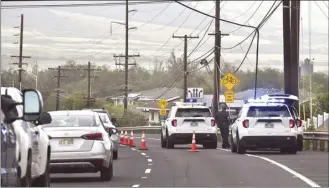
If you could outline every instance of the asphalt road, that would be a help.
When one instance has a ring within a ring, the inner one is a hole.
[[[201,187],[304,187],[328,187],[328,153],[322,152],[301,152],[296,155],[281,154],[274,152],[255,152],[244,155],[233,154],[229,151],[220,149],[203,149],[201,145],[198,152],[193,153],[188,152],[190,146],[175,146],[175,149],[165,149],[161,148],[159,139],[154,135],[147,135],[147,143],[148,151],[143,151],[133,150],[125,146],[121,147],[119,153],[119,159],[114,162],[114,178],[109,182],[101,182],[99,179],[99,173],[95,174],[52,174],[51,187],[86,187],[90,186],[97,187]],[[138,147],[141,140],[136,137],[135,142]]]

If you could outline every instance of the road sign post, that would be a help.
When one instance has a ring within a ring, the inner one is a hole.
[[[202,99],[203,97],[203,88],[188,88],[187,90],[187,94],[186,98],[193,99]]]
[[[167,113],[166,108],[168,104],[167,100],[165,99],[159,99],[161,100],[157,103],[160,108],[160,113],[159,111],[160,115],[161,116],[165,116]]]
[[[166,114],[166,109],[160,109],[160,114],[161,116],[165,116],[167,113]]]
[[[227,92],[226,90],[224,94],[225,96],[225,102],[228,103],[234,103],[234,92],[229,90],[227,90]]]

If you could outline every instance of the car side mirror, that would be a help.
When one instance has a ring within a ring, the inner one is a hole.
[[[118,130],[117,132],[117,129],[111,129],[111,135],[117,134]]]
[[[52,118],[50,114],[47,112],[43,112],[40,117],[37,123],[37,125],[41,125],[50,124],[52,122]]]
[[[40,92],[37,91],[33,89],[27,89],[23,91],[23,115],[22,119],[26,121],[36,121],[39,119],[43,109],[43,105],[42,98]]]

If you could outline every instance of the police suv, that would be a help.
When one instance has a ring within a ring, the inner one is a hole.
[[[162,148],[173,148],[175,144],[191,144],[193,132],[195,133],[196,141],[197,144],[202,144],[204,148],[217,148],[217,130],[216,123],[209,108],[202,103],[185,103],[177,102],[175,106],[171,107],[171,109],[168,114],[168,117],[162,125],[161,138],[161,144]]]
[[[292,114],[291,113],[288,106],[281,100],[267,99],[268,100],[248,100],[243,106],[236,121],[232,125],[230,138],[231,142],[231,151],[241,154],[245,153],[247,149],[254,150],[259,149],[280,148],[281,152],[293,154],[297,154],[297,126]]]
[[[285,103],[288,107],[296,123],[297,127],[297,145],[298,151],[302,151],[303,147],[303,129],[302,122],[299,117],[297,109],[296,110],[295,105],[299,100],[299,99],[297,96],[288,94],[271,94],[267,95],[264,95],[260,98],[265,100],[268,99],[280,100]]]

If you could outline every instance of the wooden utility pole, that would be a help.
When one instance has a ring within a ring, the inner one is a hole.
[[[291,28],[290,36],[291,42],[290,44],[291,54],[290,68],[291,72],[289,72],[290,88],[290,93],[288,93],[296,96],[299,97],[299,22],[300,16],[299,18],[300,6],[300,0],[294,0],[292,1],[291,2],[291,16],[290,20]],[[298,104],[296,104],[296,108],[298,108]]]
[[[214,65],[214,85],[213,104],[213,109],[214,115],[218,112],[220,96],[221,87],[220,86],[220,78],[221,80],[220,72],[221,62],[220,64],[221,50],[221,37],[224,36],[228,36],[228,34],[222,34],[220,28],[220,0],[216,0],[216,5],[215,18],[215,33],[213,34],[208,34],[210,35],[214,35],[215,37],[215,41],[214,54],[215,58]]]
[[[92,77],[95,78],[96,76],[91,76],[91,72],[94,71],[98,71],[102,70],[100,69],[91,68],[91,64],[89,60],[88,64],[88,68],[87,69],[83,69],[83,70],[87,70],[88,72],[88,87],[87,91],[88,89],[87,99],[86,97],[87,103],[88,108],[91,108],[92,101],[95,99],[91,97],[91,79]]]
[[[60,102],[59,101],[60,88],[61,84],[61,78],[66,77],[68,76],[66,76],[61,74],[62,72],[60,71],[65,70],[69,70],[71,69],[67,69],[60,67],[62,66],[58,66],[58,68],[47,68],[50,70],[57,70],[57,76],[53,76],[51,77],[56,77],[57,79],[56,97],[56,110],[57,112],[60,108],[59,107]]]
[[[291,49],[290,42],[291,44],[290,35],[291,37],[290,32],[291,32],[290,28],[291,26],[290,21],[290,10],[291,6],[290,4],[290,0],[283,0],[283,37],[284,61],[284,92],[287,94],[291,94],[291,86],[290,75],[292,71],[291,68],[290,64],[291,58]]]
[[[187,39],[197,39],[200,37],[198,36],[189,36],[186,35],[182,36],[173,36],[173,38],[184,38],[184,89],[183,93],[184,97],[184,102],[186,102],[187,94],[187,78],[188,74],[187,69]]]
[[[24,16],[25,15],[21,14],[20,31],[20,35],[19,33],[20,38],[19,47],[19,53],[18,57],[17,55],[9,56],[12,57],[19,58],[19,62],[18,63],[14,63],[12,64],[17,64],[19,69],[18,68],[19,73],[18,78],[19,88],[21,91],[22,85],[22,72],[25,70],[22,67],[23,64],[27,64],[25,63],[23,63],[23,58],[31,58],[31,56],[23,56],[23,40],[24,24]]]

